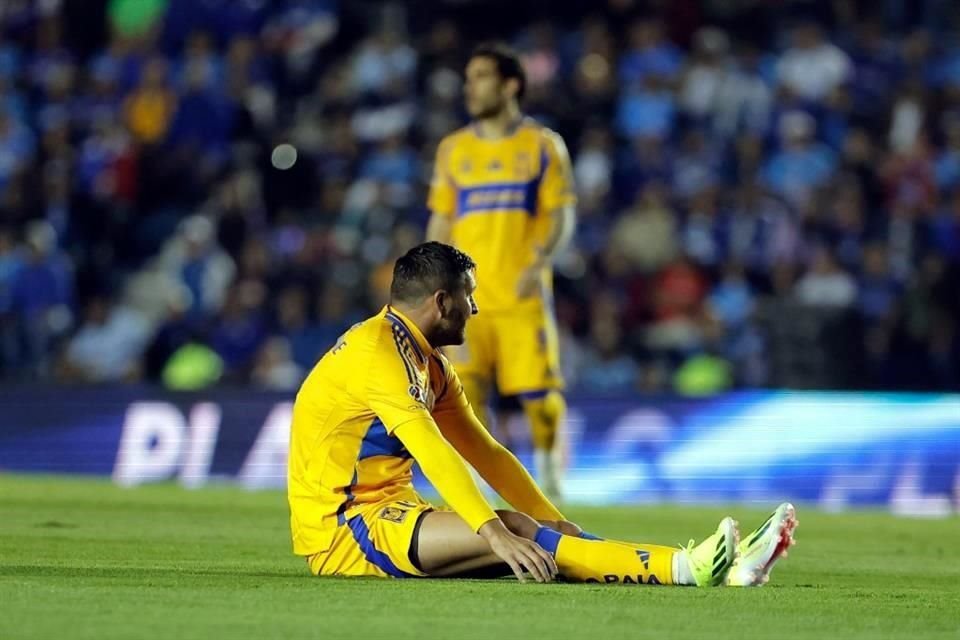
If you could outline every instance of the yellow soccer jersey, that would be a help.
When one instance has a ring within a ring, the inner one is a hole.
[[[481,474],[511,505],[539,519],[562,519],[559,511],[546,499],[517,460],[491,437],[473,414],[456,373],[441,353],[431,347],[417,327],[389,305],[374,317],[352,327],[318,363],[302,385],[294,405],[288,466],[288,491],[294,552],[305,556],[327,551],[340,527],[371,504],[417,499],[412,484],[413,452],[424,473],[452,509],[475,530],[496,516],[474,483],[461,456],[466,457]]]
[[[411,491],[413,458],[393,432],[399,425],[418,419],[432,420],[431,409],[450,400],[445,388],[454,374],[438,352],[434,352],[423,337],[395,312],[386,307],[380,314],[350,329],[314,368],[299,391],[294,408],[288,476],[288,484],[295,552],[307,554],[324,550],[332,529],[349,517],[350,506],[397,499]]]
[[[576,204],[569,157],[562,139],[554,132],[525,117],[508,136],[497,139],[484,139],[473,126],[461,129],[443,139],[439,145],[428,202],[431,213],[453,219],[452,243],[476,260],[479,286],[475,296],[481,311],[498,311],[513,308],[518,302],[516,293],[520,275],[534,260],[546,237],[550,212],[561,207]],[[544,268],[542,291],[549,292],[551,284],[549,269]]]

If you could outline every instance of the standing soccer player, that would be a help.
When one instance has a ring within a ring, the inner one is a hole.
[[[472,405],[487,426],[486,408],[494,382],[500,395],[519,397],[531,427],[537,477],[546,494],[557,500],[561,493],[557,432],[565,414],[557,329],[552,307],[552,260],[571,236],[575,223],[575,196],[569,157],[561,137],[520,112],[526,77],[517,54],[502,46],[493,44],[477,47],[466,66],[465,101],[473,122],[443,139],[439,145],[428,202],[432,214],[427,233],[428,240],[450,243],[475,257],[479,265],[477,303],[485,312],[469,325],[464,346],[449,353]]]

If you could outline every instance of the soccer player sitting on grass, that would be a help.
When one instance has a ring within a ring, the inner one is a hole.
[[[447,577],[514,573],[521,581],[525,572],[541,583],[560,577],[568,581],[712,586],[764,584],[775,561],[786,554],[796,522],[793,506],[783,503],[761,526],[740,542],[736,522],[728,516],[703,543],[682,548],[599,539],[569,522],[545,496],[515,457],[492,438],[473,414],[457,375],[438,348],[463,343],[466,323],[478,310],[472,298],[476,286],[473,259],[449,245],[433,242],[417,246],[395,262],[390,304],[375,316],[352,327],[318,363],[300,388],[293,410],[288,487],[294,553],[305,557],[313,574],[321,575],[401,577]],[[412,488],[412,467],[415,460],[450,509],[434,508]],[[466,464],[470,464],[516,511],[493,510],[472,480]]]

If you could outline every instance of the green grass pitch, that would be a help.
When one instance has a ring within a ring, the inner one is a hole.
[[[285,497],[279,492],[252,493],[222,487],[191,491],[168,485],[120,490],[106,481],[0,475],[0,638],[7,640],[35,638],[327,638],[484,638],[776,638],[829,640],[835,638],[960,638],[960,525],[957,518],[935,521],[897,519],[878,513],[827,515],[799,506],[798,544],[773,573],[771,584],[760,589],[716,589],[517,583],[511,580],[482,581],[317,579],[308,575],[304,562],[290,554]],[[727,510],[747,529],[766,515],[763,510],[659,507],[570,509],[568,515],[599,535],[673,544],[708,533]]]

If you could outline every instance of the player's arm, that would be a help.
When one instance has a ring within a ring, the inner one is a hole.
[[[426,237],[427,241],[435,241],[449,244],[452,237],[452,229],[456,206],[457,190],[456,185],[449,170],[450,152],[452,142],[448,139],[444,139],[438,147],[428,197],[428,207],[432,213],[428,224]]]
[[[541,491],[529,473],[513,454],[494,439],[476,416],[466,398],[458,378],[448,364],[447,369],[447,389],[436,405],[433,416],[443,436],[478,472],[489,485],[515,509],[541,521],[563,521],[563,516]]]
[[[431,216],[428,223],[426,235],[426,240],[440,242],[446,244],[450,244],[452,236],[452,218],[434,213]]]
[[[427,395],[407,373],[413,367],[404,359],[413,358],[410,354],[401,353],[392,343],[378,351],[375,364],[378,376],[370,376],[365,386],[366,404],[382,421],[388,433],[397,437],[419,464],[427,478],[451,508],[466,521],[473,530],[478,531],[486,522],[498,518],[475,484],[463,460],[441,434],[432,416],[421,400]]]
[[[472,530],[486,540],[493,552],[511,567],[518,579],[523,580],[522,570],[526,569],[540,582],[547,582],[556,577],[557,570],[554,558],[533,541],[516,535],[509,530],[492,509],[479,491],[462,459],[440,433],[434,420],[427,415],[406,421],[394,427],[393,432],[417,461],[426,476],[450,508],[463,518]],[[381,417],[386,426],[392,412],[389,408],[385,413],[388,417]]]
[[[395,428],[394,433],[418,463],[425,476],[437,490],[447,505],[465,520],[474,532],[478,532],[484,524],[498,517],[487,502],[473,480],[463,460],[454,448],[441,434],[435,421],[428,416],[405,422]]]
[[[541,244],[534,247],[531,262],[521,277],[518,286],[518,296],[527,297],[535,291],[542,271],[550,265],[556,257],[569,243],[573,235],[576,224],[575,206],[576,200],[569,156],[562,139],[551,131],[545,131],[543,141],[544,156],[546,164],[538,195],[539,202],[547,217],[547,229]]]
[[[548,130],[544,132],[544,153],[547,163],[540,189],[539,199],[548,215],[548,228],[543,244],[539,249],[539,258],[546,264],[553,260],[568,244],[574,232],[576,223],[575,206],[576,202],[572,168],[568,152],[562,138],[554,132]]]

